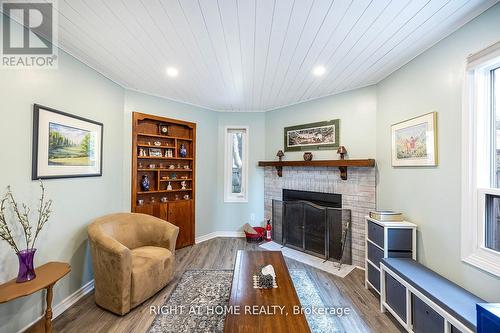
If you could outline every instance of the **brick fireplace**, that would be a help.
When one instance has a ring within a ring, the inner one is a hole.
[[[299,190],[328,193],[337,193],[342,195],[342,208],[351,210],[351,218],[352,222],[351,231],[352,257],[352,264],[360,267],[364,267],[364,259],[365,225],[364,218],[371,210],[375,210],[376,177],[375,168],[361,168],[349,167],[349,176],[347,180],[341,180],[339,168],[333,167],[283,167],[282,177],[278,177],[275,167],[265,167],[265,187],[264,191],[265,209],[265,216],[270,219],[272,216],[272,199],[282,200],[282,195],[283,189]]]

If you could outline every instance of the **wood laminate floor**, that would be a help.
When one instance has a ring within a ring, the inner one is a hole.
[[[260,250],[257,244],[250,244],[241,238],[217,238],[176,251],[176,264],[174,280],[156,295],[128,314],[122,317],[115,315],[100,308],[95,304],[93,292],[87,295],[58,317],[54,322],[55,332],[127,333],[131,332],[138,333],[147,332],[155,316],[149,312],[150,305],[162,305],[168,298],[185,270],[190,269],[233,269],[236,254],[237,250]],[[362,270],[356,269],[345,278],[335,276],[293,260],[285,258],[289,269],[295,268],[307,270],[320,291],[326,306],[345,306],[351,308],[351,314],[335,319],[341,331],[350,333],[365,332],[375,332],[380,333],[403,332],[403,328],[389,315],[380,313],[378,298],[370,291],[364,288],[364,274]]]

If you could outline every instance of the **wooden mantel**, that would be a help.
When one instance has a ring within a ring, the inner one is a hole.
[[[375,167],[375,159],[346,159],[342,160],[340,159],[338,160],[324,160],[302,161],[259,161],[258,164],[259,167],[266,167],[273,166],[276,168],[278,176],[282,178],[282,170],[284,166],[295,167],[338,167],[340,171],[340,175],[342,180],[347,180],[347,167]]]

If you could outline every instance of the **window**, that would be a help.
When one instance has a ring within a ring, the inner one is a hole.
[[[248,202],[248,146],[247,142],[248,134],[248,128],[244,127],[226,127],[225,132],[225,180],[224,184],[225,188],[225,194],[224,196],[225,202]]]
[[[500,277],[500,42],[487,49],[469,57],[466,79],[466,84],[463,114],[463,166],[462,225],[461,253],[462,260]]]
[[[491,89],[492,94],[491,99],[492,139],[491,137],[492,147],[492,169],[492,187],[497,189],[500,188],[500,68],[497,68],[490,71]],[[490,194],[486,194],[486,224],[485,247],[500,252],[500,196]]]

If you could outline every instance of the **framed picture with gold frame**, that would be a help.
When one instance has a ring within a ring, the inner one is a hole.
[[[391,125],[392,164],[393,167],[432,166],[438,166],[437,124],[437,112],[431,112],[426,114]]]

